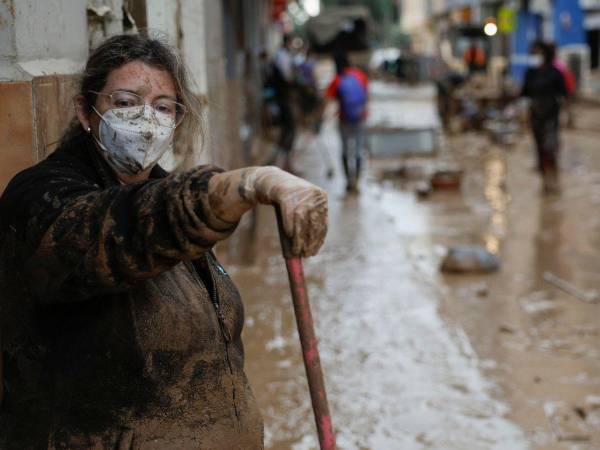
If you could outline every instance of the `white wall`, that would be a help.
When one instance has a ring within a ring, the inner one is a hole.
[[[91,20],[88,21],[89,48],[95,48],[101,44],[105,39],[111,36],[123,33],[123,0],[88,0],[88,10]]]
[[[212,27],[208,26],[212,18],[209,12],[216,7],[220,9],[220,2],[213,0],[146,0],[147,25],[149,29],[166,34],[171,44],[179,48],[189,70],[193,92],[200,97],[207,97],[209,90],[209,71],[214,71],[216,62],[211,60],[207,47],[211,39],[210,32],[212,28],[219,37],[222,31],[219,15],[218,22]],[[204,112],[204,123],[203,137],[191,145],[194,151],[179,155],[167,154],[159,163],[168,170],[172,170],[182,165],[191,166],[211,161],[212,157],[205,149],[210,147],[210,132],[207,128],[209,109]],[[222,47],[214,49],[222,56]]]
[[[199,94],[207,95],[208,91],[207,70],[207,58],[206,45],[207,41],[206,21],[206,0],[181,0],[181,40],[180,45],[182,53],[190,69],[191,75],[194,79]]]
[[[29,79],[33,76],[52,74],[73,74],[80,70],[88,55],[86,3],[79,0],[3,0],[0,5],[0,80],[18,80]]]
[[[436,41],[430,25],[431,25],[429,13],[430,6],[426,0],[402,0],[401,21],[401,26],[403,30],[411,35],[413,46],[413,50],[418,53],[426,55],[433,55],[437,53],[436,45]]]
[[[15,14],[14,23],[17,60],[21,62],[61,59],[77,62],[85,61],[88,53],[86,2],[79,0],[12,0]]]
[[[427,20],[427,2],[423,0],[403,0],[402,5],[401,26],[405,32],[411,33],[419,31],[425,24]]]
[[[14,19],[11,10],[12,2],[0,2],[0,64],[9,62],[16,57],[16,51],[14,31]]]
[[[146,0],[146,4],[147,24],[149,29],[166,33],[169,37],[171,44],[177,44],[177,23],[179,19],[179,0]]]

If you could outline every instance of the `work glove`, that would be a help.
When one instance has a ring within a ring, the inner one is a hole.
[[[291,241],[291,251],[294,256],[307,257],[315,255],[323,244],[327,231],[327,194],[323,189],[307,181],[274,167],[259,167],[246,171],[242,180],[239,193],[249,202],[279,206],[284,232]]]

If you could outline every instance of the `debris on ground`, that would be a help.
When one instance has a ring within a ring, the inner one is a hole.
[[[381,170],[379,174],[380,179],[389,179],[393,180],[397,179],[420,180],[428,178],[431,170],[428,166],[420,163],[403,163],[403,164]]]
[[[442,263],[441,268],[441,272],[452,273],[488,273],[497,271],[500,267],[500,260],[497,255],[490,252],[484,247],[476,245],[456,245],[449,248],[447,254]]]
[[[591,438],[588,426],[582,418],[580,413],[575,410],[577,409],[567,407],[567,405],[561,402],[548,402],[544,404],[544,411],[550,423],[552,430],[559,441],[589,441]]]
[[[533,315],[545,315],[549,313],[554,313],[558,309],[556,303],[548,300],[549,301],[544,301],[522,302],[522,309],[528,314]]]
[[[520,130],[518,124],[505,122],[500,120],[489,120],[484,125],[484,129],[486,130],[491,141],[500,145],[507,146],[513,146],[517,141]]]
[[[408,88],[392,83],[374,80],[369,87],[369,116],[366,123],[367,132],[366,141],[371,155],[377,157],[404,156],[409,155],[432,156],[438,149],[439,134],[441,125],[436,105],[436,91],[434,85],[426,85],[416,88]]]
[[[536,327],[546,322],[552,321],[556,320],[557,316],[562,312],[562,308],[561,303],[556,301],[551,294],[545,291],[534,291],[521,298],[519,301],[521,308],[529,318],[531,324]],[[539,348],[554,348],[555,342],[547,341]]]
[[[592,410],[596,409],[600,409],[600,395],[588,395],[585,400],[586,406]]]
[[[578,288],[569,282],[549,272],[545,272],[543,276],[544,280],[552,285],[582,301],[589,303],[597,303],[600,299],[600,295],[597,291],[593,290],[584,291]]]
[[[400,165],[395,167],[383,169],[378,173],[378,177],[382,180],[391,180],[402,179],[406,178],[406,165]]]
[[[432,188],[431,183],[430,183],[426,181],[422,181],[418,183],[417,183],[415,187],[415,194],[416,194],[418,198],[423,199],[429,197],[431,194],[433,189]]]
[[[463,172],[461,168],[457,167],[449,166],[447,167],[441,167],[435,170],[431,176],[430,182],[432,187],[435,189],[456,190],[460,188],[462,179]]]
[[[379,171],[378,177],[382,180],[394,180],[411,181],[415,183],[412,186],[415,193],[419,198],[426,198],[435,190],[456,190],[460,189],[463,175],[463,170],[459,165],[447,162],[435,164],[425,164],[422,162],[407,162],[393,167],[388,167]]]
[[[475,293],[478,297],[482,298],[483,297],[487,297],[489,293],[489,289],[486,283],[480,283],[475,286]]]
[[[577,415],[580,419],[585,420],[587,417],[587,413],[584,408],[577,406],[573,408],[573,410]]]

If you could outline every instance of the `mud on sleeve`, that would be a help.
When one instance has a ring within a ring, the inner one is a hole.
[[[208,181],[219,169],[203,167],[192,171],[132,185],[120,186],[90,192],[72,199],[52,199],[53,195],[47,192],[49,209],[38,213],[55,215],[52,203],[65,205],[43,234],[35,252],[26,264],[26,269],[31,275],[39,298],[43,301],[73,301],[104,293],[125,290],[138,282],[167,270],[180,261],[194,259],[233,232],[236,224],[225,222],[214,215],[208,200]]]

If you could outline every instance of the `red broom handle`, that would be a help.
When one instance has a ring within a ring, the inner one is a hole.
[[[293,256],[291,252],[291,243],[284,231],[280,211],[276,208],[280,239],[288,273],[298,331],[300,339],[305,367],[321,450],[336,450],[336,443],[326,393],[325,385],[319,355],[316,335],[308,297],[301,258]]]

